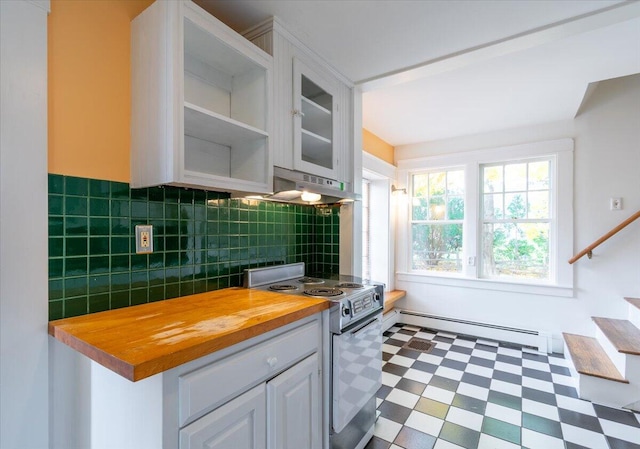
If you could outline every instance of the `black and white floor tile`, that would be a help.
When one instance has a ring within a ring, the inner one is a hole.
[[[377,393],[379,418],[376,424],[374,436],[365,449],[581,449],[640,449],[640,415],[629,411],[610,408],[579,399],[566,362],[561,354],[541,354],[534,350],[466,336],[461,336],[400,324],[386,332],[383,338],[383,385]],[[429,354],[401,347],[413,337],[430,340],[437,345]]]

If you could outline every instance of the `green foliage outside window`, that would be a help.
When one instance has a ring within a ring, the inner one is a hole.
[[[413,175],[412,234],[412,269],[451,272],[460,272],[462,268],[463,221],[464,217],[464,171],[460,170]]]
[[[550,160],[487,166],[483,168],[483,212],[484,222],[482,236],[482,274],[487,277],[508,277],[538,279],[548,279],[550,275],[549,266],[549,200],[550,196],[549,183]]]

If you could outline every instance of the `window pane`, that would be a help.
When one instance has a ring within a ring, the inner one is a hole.
[[[503,219],[503,194],[500,193],[496,194],[484,194],[484,219]]]
[[[484,193],[503,192],[503,166],[488,166],[490,167],[485,167],[483,171],[484,175]]]
[[[525,191],[527,188],[527,163],[520,163],[518,164],[510,164],[504,166],[505,187],[505,191],[509,192],[520,191]]]
[[[431,173],[427,176],[429,176],[429,196],[438,195],[445,195],[446,179],[446,172],[439,172],[437,173]]]
[[[481,195],[482,207],[481,215],[483,223],[479,233],[480,243],[479,259],[481,276],[495,278],[506,278],[538,280],[549,280],[552,276],[549,271],[550,243],[550,229],[554,228],[552,205],[552,167],[553,157],[548,159],[529,162],[510,162],[503,165],[482,166],[481,174],[483,178]],[[498,185],[503,181],[502,190]]]
[[[462,195],[464,192],[464,170],[458,170],[456,171],[449,171],[447,174],[447,195]]]
[[[448,199],[448,209],[447,211],[449,220],[460,220],[464,219],[464,198],[460,196],[450,196]]]
[[[418,220],[428,220],[428,210],[429,212],[428,203],[428,198],[413,198],[412,203],[412,219],[417,221]]]
[[[549,161],[542,161],[538,162],[534,162],[529,164],[529,180],[528,178],[529,186],[529,190],[541,190],[549,188],[549,167],[550,165]]]
[[[436,196],[429,199],[429,220],[445,220],[445,201],[444,197],[440,196]]]
[[[527,214],[527,204],[525,199],[525,195],[521,193],[515,194],[505,194],[506,218],[511,219],[515,219],[526,218]]]
[[[413,181],[412,222],[411,226],[412,238],[412,270],[443,272],[462,272],[462,223],[453,224],[450,220],[463,220],[465,203],[464,199],[465,187],[465,181],[464,170],[434,172],[422,175],[413,175]]]
[[[546,191],[529,192],[528,197],[529,204],[528,207],[528,218],[549,218],[549,193],[550,192]]]
[[[484,224],[483,229],[482,270],[484,277],[511,277],[527,279],[549,279],[549,223],[533,223],[519,224],[507,223],[505,224]]]
[[[428,182],[428,175],[424,174],[418,175],[413,175],[413,196],[427,196]]]
[[[462,268],[462,224],[412,224],[412,269],[417,270],[424,270],[448,272],[460,272]]]

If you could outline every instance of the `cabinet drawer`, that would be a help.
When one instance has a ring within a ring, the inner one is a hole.
[[[318,321],[314,321],[252,347],[179,377],[179,425],[183,426],[236,396],[256,384],[272,377],[301,359],[317,351],[320,338],[320,326]]]

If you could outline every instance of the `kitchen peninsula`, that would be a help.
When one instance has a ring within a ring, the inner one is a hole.
[[[49,333],[92,360],[83,382],[90,386],[89,447],[93,449],[113,447],[126,448],[197,447],[262,447],[267,438],[275,438],[277,447],[290,447],[291,442],[304,441],[306,447],[320,448],[327,437],[322,430],[326,407],[323,403],[327,386],[328,358],[324,351],[329,302],[323,299],[294,297],[282,294],[235,287],[158,302],[49,322]],[[254,441],[250,445],[236,446],[244,441]]]

